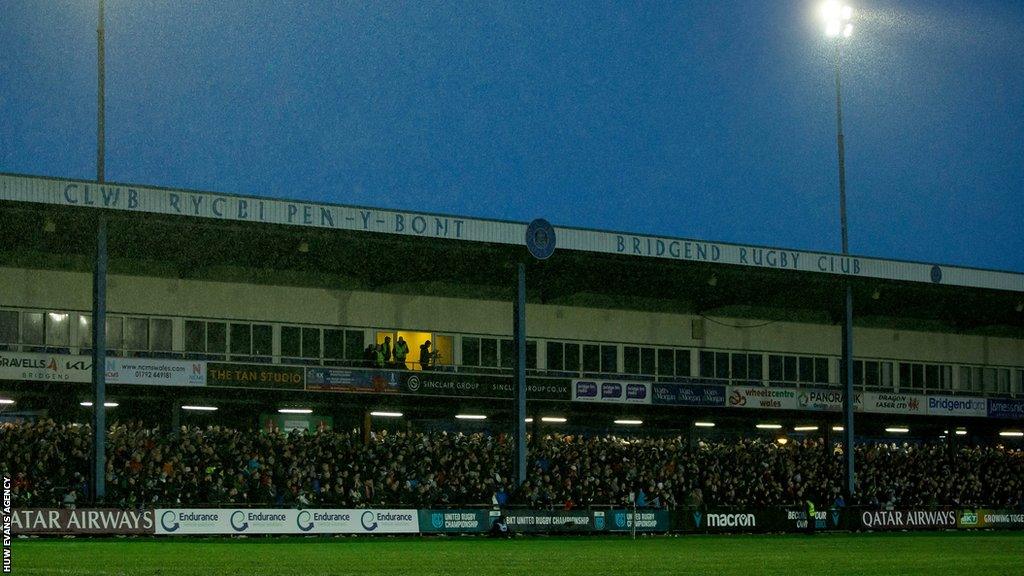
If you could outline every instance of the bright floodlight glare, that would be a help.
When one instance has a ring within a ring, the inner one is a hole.
[[[884,429],[886,430],[884,431],[891,433],[905,433],[909,432],[909,428],[903,427],[888,427]]]
[[[280,413],[287,414],[310,414],[313,412],[312,409],[304,408],[281,408],[277,411]]]
[[[844,431],[844,427],[842,426],[832,426],[832,431],[838,432],[842,432]]]
[[[458,414],[454,417],[457,419],[468,420],[484,420],[488,417],[486,415],[472,414]]]
[[[777,440],[778,444],[782,445],[786,445],[789,441],[788,438],[784,437],[778,437]]]
[[[541,418],[541,422],[558,423],[565,423],[567,418],[561,417],[548,417],[546,416]]]
[[[527,423],[531,423],[533,422],[533,418],[532,417],[528,417],[523,420]]]
[[[402,412],[377,411],[376,411],[372,411],[370,416],[381,417],[398,418],[403,416]]]
[[[780,429],[783,427],[779,424],[770,424],[763,423],[759,424],[756,424],[756,428],[761,429]]]
[[[626,419],[618,419],[614,421],[615,424],[624,425],[642,425],[642,420]]]
[[[210,412],[218,410],[218,408],[213,406],[193,405],[182,405],[181,409],[185,410],[194,411],[203,411]]]
[[[794,427],[794,431],[801,432],[814,431],[818,430],[818,426],[813,425],[809,425],[807,426],[798,426]]]
[[[840,3],[839,0],[827,0],[822,4],[821,15],[825,23],[825,32],[828,37],[834,38],[840,35],[847,38],[851,36],[852,32],[852,26],[849,22],[852,18],[852,7]]]
[[[15,403],[15,401],[11,399],[5,398],[0,398],[0,405],[10,405]]]
[[[104,407],[109,408],[116,407],[120,405],[115,402],[104,402]],[[81,406],[86,407],[92,407],[94,402],[89,401],[85,401],[80,403]]]
[[[695,427],[705,427],[710,428],[715,427],[715,423],[713,422],[694,422]]]
[[[1003,437],[1024,437],[1024,432],[1018,431],[1003,431],[998,434]]]
[[[957,435],[964,436],[962,435],[967,435],[967,431],[965,430],[956,430],[955,433]]]

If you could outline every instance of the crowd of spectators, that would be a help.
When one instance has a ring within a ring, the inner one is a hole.
[[[843,456],[838,445],[826,447],[820,439],[783,444],[757,439],[691,442],[682,437],[636,438],[552,434],[531,440],[528,481],[517,490],[511,481],[512,441],[501,435],[436,432],[375,432],[367,443],[359,431],[296,432],[280,434],[215,426],[182,428],[174,433],[133,422],[113,424],[109,432],[106,476],[107,504],[121,507],[223,505],[235,504],[312,507],[431,507],[522,504],[535,507],[558,508],[636,504],[643,507],[800,505],[809,499],[821,506],[846,505],[840,496]],[[1024,451],[994,446],[955,446],[936,444],[866,444],[858,447],[858,491],[853,504],[881,507],[912,507],[936,505],[1020,507],[1024,480]],[[44,420],[32,423],[0,423],[0,471],[11,479],[14,506],[70,506],[90,500],[91,427]]]

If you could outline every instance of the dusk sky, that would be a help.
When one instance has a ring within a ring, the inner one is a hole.
[[[838,252],[839,230],[832,53],[812,1],[578,2],[268,2],[107,0],[107,180],[112,181],[528,221],[543,216],[555,224]],[[844,47],[844,105],[851,251],[857,254],[1024,271],[1024,3],[1020,0],[855,1],[854,35]],[[0,171],[88,179],[95,178],[96,114],[96,1],[0,0]]]

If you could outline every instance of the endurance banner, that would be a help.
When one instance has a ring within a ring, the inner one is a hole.
[[[416,510],[376,509],[307,509],[303,510],[285,509],[157,509],[156,514],[157,523],[155,533],[164,535],[179,534],[346,534],[419,533],[419,526]]]

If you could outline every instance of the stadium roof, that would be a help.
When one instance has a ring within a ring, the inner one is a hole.
[[[512,263],[521,259],[528,263],[529,299],[541,303],[695,313],[708,315],[833,323],[841,319],[844,277],[854,286],[857,324],[989,334],[1024,338],[1024,315],[1018,309],[1024,296],[1024,274],[964,267],[556,226],[557,250],[551,260],[535,261],[525,253],[527,223],[124,184],[0,174],[0,202],[4,205],[1,236],[8,247],[0,257],[0,264],[90,270],[95,217],[104,212],[111,219],[111,272],[487,298],[512,298]],[[59,233],[47,233],[46,219]]]

